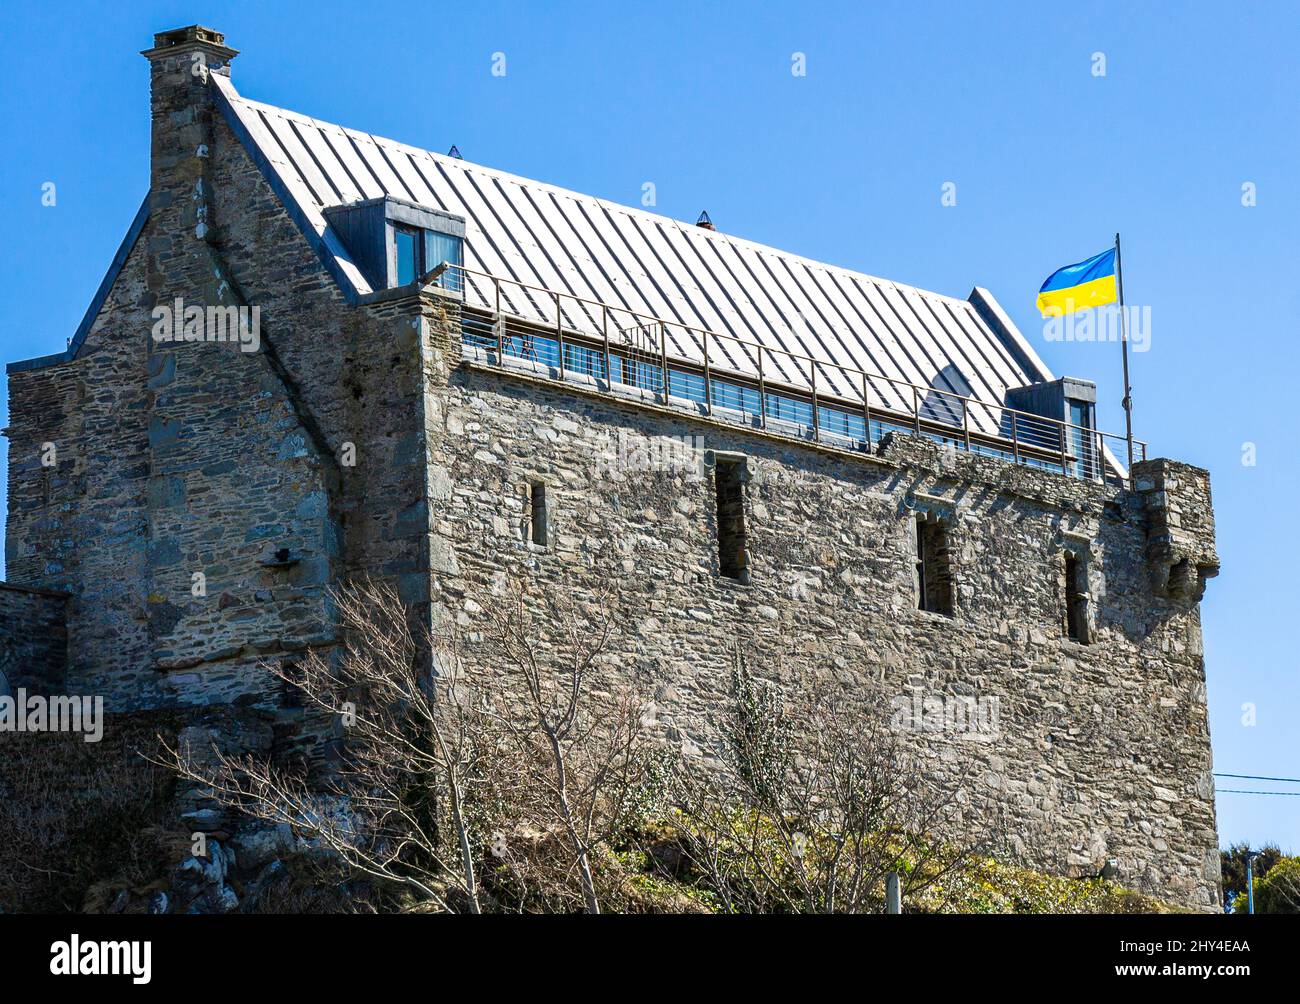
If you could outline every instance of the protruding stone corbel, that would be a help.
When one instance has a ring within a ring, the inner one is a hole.
[[[1170,538],[1150,540],[1146,553],[1149,573],[1154,591],[1158,594],[1176,600],[1198,603],[1203,597],[1208,579],[1217,576],[1220,569],[1217,559],[1213,561],[1198,560],[1196,556],[1180,548]]]

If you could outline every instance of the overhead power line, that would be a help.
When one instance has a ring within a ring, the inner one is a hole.
[[[1259,791],[1236,789],[1217,789],[1217,793],[1233,793],[1259,795],[1270,795],[1293,796],[1300,797],[1300,791],[1282,792],[1284,791]]]
[[[1291,778],[1262,776],[1215,772],[1213,776],[1230,778],[1260,780],[1291,783],[1300,783],[1300,778]]]

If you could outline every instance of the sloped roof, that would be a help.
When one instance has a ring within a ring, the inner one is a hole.
[[[1052,377],[991,297],[981,290],[965,301],[819,262],[725,234],[336,125],[241,97],[227,76],[210,77],[228,121],[291,203],[290,209],[351,296],[373,291],[322,214],[326,208],[387,195],[465,217],[465,266],[486,273],[758,343],[782,351],[1000,405],[1007,389]],[[728,368],[752,372],[754,361],[732,356]],[[875,387],[887,406],[898,389]],[[681,356],[690,357],[690,345],[678,345]]]

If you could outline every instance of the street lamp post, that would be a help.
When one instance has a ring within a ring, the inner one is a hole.
[[[1247,878],[1248,914],[1254,915],[1253,884],[1253,860],[1258,856],[1258,852],[1247,851],[1246,857],[1247,871]]]

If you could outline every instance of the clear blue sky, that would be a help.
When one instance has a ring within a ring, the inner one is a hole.
[[[706,208],[720,229],[827,261],[962,297],[977,283],[991,289],[1055,371],[1097,380],[1104,428],[1122,429],[1117,345],[1044,343],[1033,297],[1048,272],[1101,250],[1122,230],[1128,301],[1152,306],[1152,349],[1133,358],[1136,433],[1161,454],[1212,470],[1223,575],[1210,583],[1203,609],[1216,770],[1300,778],[1296,555],[1300,518],[1294,383],[1300,310],[1300,72],[1300,20],[1294,3],[895,3],[755,6],[659,2],[629,11],[610,4],[368,3],[5,4],[0,12],[0,295],[0,358],[11,360],[60,351],[80,320],[148,185],[149,132],[146,49],[153,32],[199,22],[224,31],[235,49],[234,80],[244,95],[439,151],[457,143],[468,159],[633,205],[652,180],[661,213],[691,221]],[[1300,849],[1300,797],[1222,795],[1218,802],[1221,837]],[[57,207],[41,207],[41,183],[57,184]],[[941,185],[956,183],[957,206],[941,206]],[[1242,183],[1255,183],[1258,205],[1242,207]],[[1256,443],[1257,466],[1242,466],[1243,442]],[[1257,725],[1241,725],[1242,703],[1257,705]],[[806,77],[791,75],[794,52],[806,54]],[[506,54],[506,76],[490,74],[494,52]],[[1093,52],[1106,54],[1106,76],[1093,76]]]

